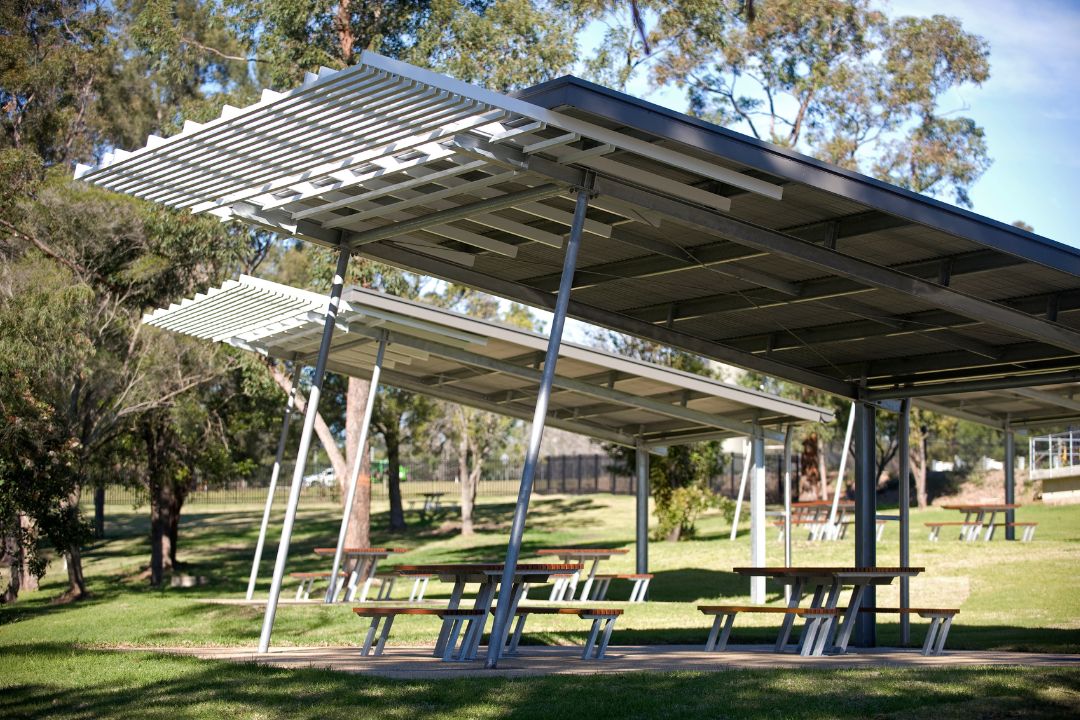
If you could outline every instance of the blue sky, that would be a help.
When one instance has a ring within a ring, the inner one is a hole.
[[[928,16],[939,12],[960,18],[967,30],[985,38],[991,44],[991,78],[980,88],[969,87],[942,98],[942,110],[959,110],[984,127],[993,164],[974,187],[971,196],[975,212],[1006,222],[1025,220],[1039,234],[1080,248],[1080,203],[1075,197],[1080,168],[1080,136],[1077,132],[1080,113],[1080,0],[893,0],[889,5],[891,14]],[[677,89],[654,91],[642,77],[630,85],[628,92],[679,111],[685,110],[685,99]]]

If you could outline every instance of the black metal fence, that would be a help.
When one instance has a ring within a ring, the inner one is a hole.
[[[617,471],[607,454],[549,456],[541,461],[534,484],[534,492],[541,494],[588,494],[592,493],[631,494],[636,493],[636,478]],[[434,463],[403,463],[399,475],[403,497],[407,499],[433,492],[444,492],[450,501],[459,494],[457,461],[451,459]],[[269,480],[269,470],[265,470],[265,480],[244,480],[194,488],[185,500],[186,505],[236,504],[259,504],[265,501]],[[521,463],[495,461],[485,465],[478,488],[478,496],[485,497],[516,495],[522,471]],[[339,491],[333,473],[319,467],[308,467],[303,494],[306,502],[339,502]],[[121,485],[111,485],[106,487],[105,504],[139,506],[147,504],[148,498],[144,488]],[[730,496],[737,494],[742,462],[740,455],[728,458],[725,471],[712,480],[713,491]],[[772,500],[779,499],[782,476],[782,459],[777,455],[766,458],[768,496]],[[385,465],[376,464],[371,477],[372,498],[387,499],[388,487]],[[282,500],[288,496],[293,466],[283,465],[275,495]],[[794,456],[793,461],[794,478],[798,475]],[[84,493],[84,499],[90,501],[93,493]]]

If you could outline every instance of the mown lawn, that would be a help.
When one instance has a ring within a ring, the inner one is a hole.
[[[952,717],[1036,710],[1044,716],[1076,715],[1080,672],[1006,669],[898,671],[728,672],[720,676],[672,675],[417,683],[354,677],[319,671],[292,672],[141,653],[106,652],[115,646],[255,645],[262,614],[258,608],[206,604],[202,598],[240,597],[246,584],[260,508],[252,506],[195,506],[184,514],[180,542],[183,572],[208,579],[200,588],[150,590],[141,576],[149,554],[146,510],[109,507],[108,538],[87,550],[86,568],[94,598],[68,606],[51,605],[64,580],[60,566],[52,568],[41,589],[0,612],[0,717],[84,717],[121,716],[218,717],[338,716],[350,711],[380,717],[523,717],[577,714],[586,717],[714,716],[827,717],[922,714],[919,708]],[[950,535],[935,544],[927,541],[922,522],[956,517],[941,509],[913,513],[912,562],[928,569],[911,583],[913,604],[958,606],[963,610],[949,638],[953,648],[1080,652],[1080,507],[1031,506],[1020,510],[1019,518],[1041,523],[1034,543],[959,543]],[[708,622],[693,609],[698,600],[747,601],[749,584],[729,571],[748,560],[746,529],[733,544],[726,522],[716,514],[700,521],[696,540],[651,545],[650,568],[656,574],[649,604],[628,605],[612,644],[703,642]],[[523,553],[570,544],[633,547],[633,499],[595,495],[535,497]],[[400,563],[496,560],[503,554],[512,498],[495,498],[480,506],[481,532],[466,541],[447,523],[414,524],[404,537],[387,534],[385,508],[378,508],[373,541],[413,547]],[[345,607],[281,606],[273,640],[275,645],[360,644],[361,624]],[[332,505],[311,505],[301,510],[289,570],[325,570],[310,549],[332,543],[337,529]],[[795,564],[850,564],[853,540],[814,545],[799,538],[795,545]],[[581,642],[581,623],[573,618],[536,617],[526,640],[549,643]],[[395,624],[393,643],[432,643],[435,629],[429,618],[403,618]],[[770,618],[747,618],[736,631],[733,642],[767,641],[774,635]],[[879,564],[897,563],[897,528],[890,524],[878,549]],[[878,641],[896,645],[899,626],[881,617]],[[260,591],[265,593],[276,542],[269,542]],[[611,571],[631,571],[633,552],[609,562]],[[783,548],[770,532],[769,562],[780,564]],[[879,591],[879,604],[895,603],[895,587]],[[613,586],[610,598],[626,598],[629,586]],[[444,597],[448,587],[434,584],[428,597]],[[921,642],[922,626],[916,623],[913,641]],[[318,713],[312,709],[312,694],[319,695]]]

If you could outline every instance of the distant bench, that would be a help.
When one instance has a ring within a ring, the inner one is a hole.
[[[331,572],[293,572],[289,576],[301,581],[294,599],[301,600],[310,600],[310,594],[317,580],[325,580],[330,578]],[[398,575],[393,571],[389,572],[376,573],[373,582],[379,587],[375,600],[382,601],[391,599],[391,595]],[[429,581],[434,575],[411,576],[414,581],[410,594],[409,602],[422,602]],[[347,573],[341,572],[338,576],[345,577]],[[351,586],[347,586],[345,589],[347,593]]]
[[[697,606],[702,614],[716,616],[705,646],[706,652],[723,651],[726,647],[736,615],[740,613],[774,614],[803,617],[809,620],[800,640],[799,653],[804,656],[820,654],[828,640],[827,635],[818,635],[829,632],[831,624],[823,622],[830,618],[835,618],[846,612],[846,608],[793,608],[769,606],[745,606],[723,605],[719,606]],[[959,613],[959,609],[929,608],[863,608],[859,612],[882,614],[890,613],[915,615],[931,620],[921,652],[925,656],[941,655],[954,617]],[[780,653],[787,644],[787,630],[778,638],[775,650]]]
[[[632,573],[628,574],[598,574],[594,576],[594,583],[588,600],[595,601],[604,601],[613,579],[633,581],[629,602],[643,603],[649,586],[654,576],[650,573]]]
[[[374,647],[374,656],[382,655],[394,621],[398,615],[436,616],[445,621],[452,620],[444,649],[442,659],[446,661],[474,661],[479,637],[476,633],[482,633],[486,617],[485,610],[405,607],[356,607],[352,610],[357,616],[371,619],[360,654],[367,657]],[[516,654],[527,617],[535,614],[554,615],[575,615],[582,619],[591,621],[590,633],[584,647],[582,659],[603,660],[616,619],[624,612],[618,608],[567,607],[535,607],[519,606],[515,612],[518,620],[507,642],[506,654]],[[479,623],[478,627],[473,627],[473,623]]]
[[[985,540],[992,540],[995,527],[1002,527],[1023,528],[1021,542],[1030,542],[1033,538],[1038,522],[1001,522],[987,523],[984,527],[983,523],[968,521],[953,521],[951,522],[928,522],[924,524],[930,528],[929,539],[935,541],[939,540],[941,527],[961,527],[961,539],[973,540],[977,538],[977,530],[986,527],[986,533]]]

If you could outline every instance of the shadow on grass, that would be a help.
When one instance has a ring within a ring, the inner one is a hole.
[[[722,681],[710,673],[667,673],[555,676],[511,679],[487,676],[436,680],[395,680],[314,669],[283,670],[247,664],[205,661],[144,653],[112,653],[41,644],[6,648],[8,668],[35,667],[45,671],[36,676],[17,669],[0,698],[0,716],[7,718],[174,718],[223,716],[352,718],[479,717],[542,718],[577,716],[601,720],[618,717],[754,717],[799,716],[850,718],[879,714],[915,713],[943,718],[993,717],[1075,717],[1080,677],[1075,671],[1056,669],[1032,671],[1012,668],[810,671],[735,670],[724,673]]]

